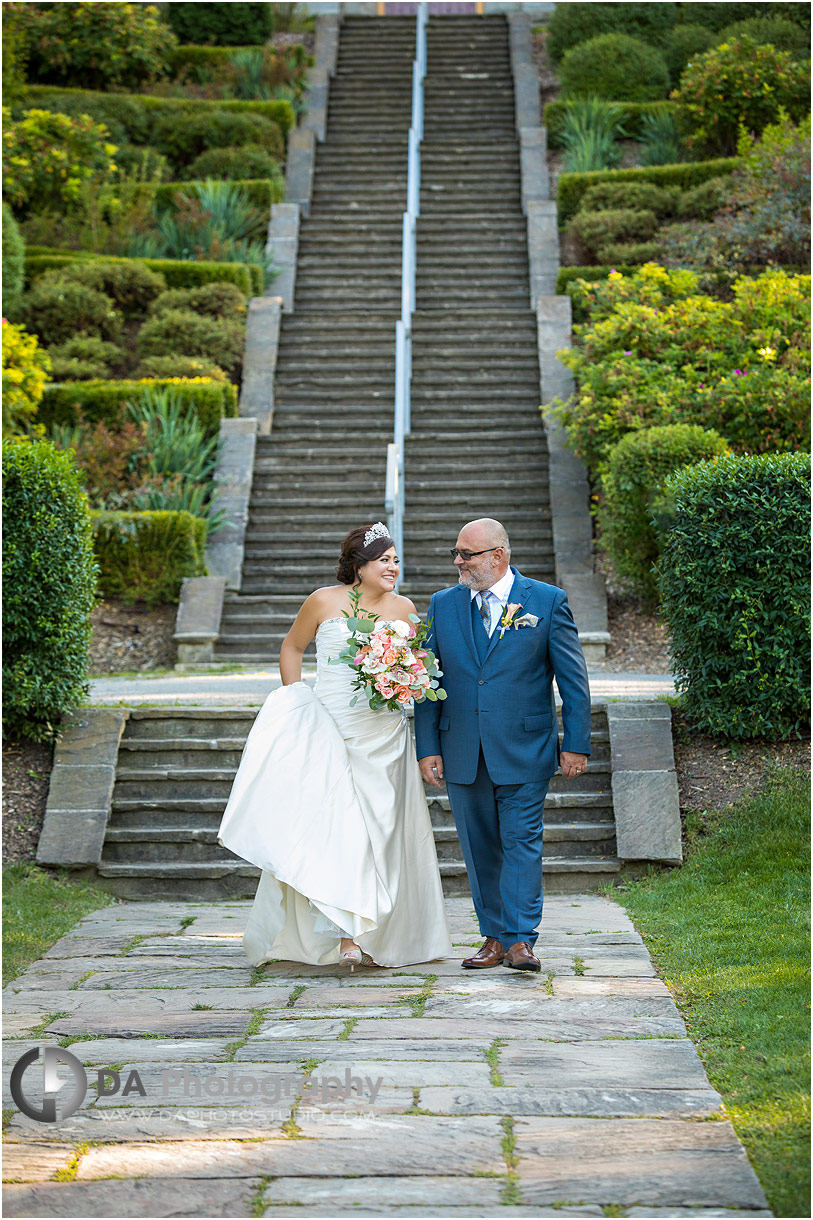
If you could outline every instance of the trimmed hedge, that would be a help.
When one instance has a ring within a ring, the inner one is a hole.
[[[675,186],[687,190],[711,178],[731,173],[739,163],[739,158],[717,158],[717,159],[637,169],[612,170],[562,174],[559,178],[557,197],[559,226],[563,227],[577,212],[583,195],[591,187],[602,182],[650,182],[664,187]]]
[[[26,283],[46,271],[72,264],[78,260],[99,261],[106,263],[136,263],[142,265],[150,271],[163,275],[168,288],[193,288],[216,282],[232,283],[248,297],[262,295],[264,290],[264,272],[259,265],[225,262],[162,259],[126,259],[81,251],[59,250],[42,247],[27,247],[26,252]]]
[[[559,68],[559,73],[563,94],[566,98],[597,97],[609,100],[621,99],[640,102],[665,99],[670,85],[669,71],[663,54],[656,48],[626,33],[610,32],[590,38],[567,51]]]
[[[93,544],[100,570],[99,586],[104,595],[121,597],[128,603],[140,600],[150,605],[172,603],[178,600],[182,579],[206,574],[204,552],[207,533],[207,521],[186,511],[149,511],[145,512],[92,512]]]
[[[663,537],[658,579],[663,615],[671,629],[671,650],[677,689],[683,694],[687,714],[697,730],[733,739],[799,737],[809,724],[810,630],[809,615],[810,456],[799,453],[761,456],[727,456],[680,471],[666,481],[667,502],[660,524]]]
[[[631,581],[636,589],[653,603],[658,599],[653,567],[659,555],[658,536],[652,523],[653,507],[666,479],[677,470],[703,460],[721,456],[729,451],[726,443],[716,431],[689,424],[674,424],[646,428],[626,434],[609,452],[607,470],[602,480],[602,493],[598,513],[602,541],[612,559],[616,572]]]
[[[181,395],[187,408],[196,412],[201,423],[209,433],[217,433],[222,418],[238,416],[237,388],[231,383],[206,379],[167,378],[126,381],[96,380],[74,383],[51,384],[47,387],[38,411],[38,419],[46,425],[55,424],[75,423],[78,415],[91,422],[103,421],[111,426],[122,418],[123,403],[136,397],[147,387],[173,389]]]
[[[139,129],[149,131],[157,117],[167,115],[183,116],[193,113],[211,114],[213,110],[221,109],[262,115],[277,123],[285,135],[296,125],[296,117],[291,103],[286,99],[264,100],[173,98],[163,98],[145,94],[115,94],[99,91],[32,85],[27,87],[22,100],[15,104],[13,114],[33,106],[38,108],[62,110],[58,102],[69,103],[73,101],[95,118],[94,109],[122,105],[120,123],[136,122],[136,114],[141,114]],[[133,138],[134,143],[149,143],[148,139]],[[97,121],[107,121],[102,114]]]
[[[3,646],[4,722],[9,731],[39,741],[55,736],[61,714],[82,702],[88,695],[87,668],[97,569],[94,559],[88,503],[72,455],[58,451],[48,440],[7,440],[3,454],[4,565]]]
[[[677,114],[677,109],[674,103],[669,101],[631,102],[621,100],[614,103],[618,111],[619,117],[629,138],[638,138],[643,134],[642,121],[645,116],[652,114]],[[567,101],[556,99],[545,104],[543,121],[547,131],[548,145],[553,148],[563,147],[562,135],[566,116],[569,106]]]
[[[572,1],[556,5],[547,25],[547,50],[554,62],[559,62],[567,50],[602,34],[611,33],[631,34],[654,46],[662,46],[667,42],[672,28],[678,19],[679,7],[677,3],[584,3]]]

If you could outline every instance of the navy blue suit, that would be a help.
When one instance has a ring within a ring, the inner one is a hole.
[[[559,765],[558,729],[552,681],[555,675],[563,706],[563,751],[590,754],[590,697],[585,660],[564,590],[526,577],[513,568],[514,580],[508,601],[522,605],[515,618],[530,614],[539,619],[535,626],[495,628],[489,640],[473,609],[470,589],[461,585],[434,593],[428,612],[431,628],[428,645],[437,655],[447,700],[415,704],[417,758],[441,754],[450,802],[463,851],[482,934],[500,940],[504,947],[522,940],[534,945],[542,909],[542,847],[543,807],[549,781]]]

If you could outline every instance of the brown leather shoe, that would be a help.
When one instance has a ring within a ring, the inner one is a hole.
[[[504,951],[501,943],[493,938],[486,938],[482,947],[475,955],[463,960],[461,964],[464,968],[473,969],[489,968],[500,964],[504,957]]]
[[[503,965],[514,969],[537,972],[541,972],[541,963],[533,954],[531,946],[526,942],[517,942],[509,947],[503,959]]]

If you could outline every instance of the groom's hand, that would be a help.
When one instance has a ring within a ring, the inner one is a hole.
[[[567,779],[572,779],[585,772],[587,764],[587,758],[586,754],[561,751],[560,758],[560,766],[563,777]]]
[[[419,766],[422,777],[426,783],[436,786],[440,786],[443,779],[443,762],[440,755],[434,756],[425,756],[419,760]]]

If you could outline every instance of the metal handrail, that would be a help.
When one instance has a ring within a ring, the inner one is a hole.
[[[417,219],[420,213],[420,148],[424,126],[424,84],[427,60],[427,44],[426,33],[428,14],[426,3],[419,3],[416,21],[416,52],[413,64],[411,125],[408,138],[407,205],[402,224],[402,259],[401,318],[396,324],[394,424],[394,441],[388,445],[385,502],[389,532],[401,557],[401,579],[404,574],[403,549],[403,524],[405,508],[405,487],[404,472],[405,436],[409,434],[411,425],[412,322],[416,299],[416,235]]]

